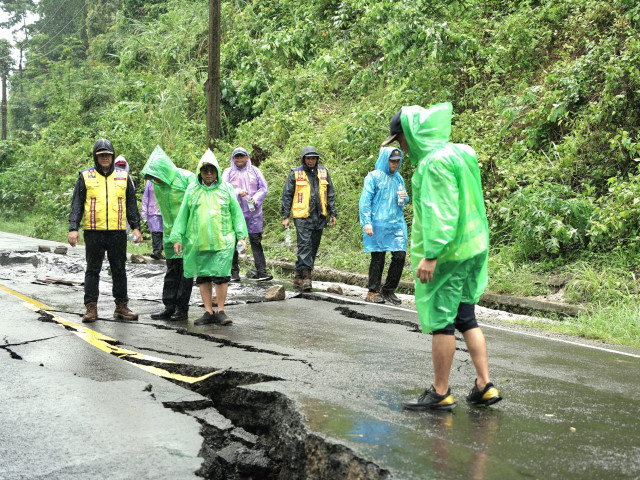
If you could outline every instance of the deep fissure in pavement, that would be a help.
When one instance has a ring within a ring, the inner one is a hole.
[[[201,423],[204,441],[200,454],[205,460],[197,474],[208,479],[250,479],[281,480],[347,478],[356,480],[365,479],[378,480],[391,478],[391,473],[375,464],[358,456],[348,447],[328,440],[308,430],[294,402],[281,393],[273,391],[265,392],[242,387],[251,384],[280,380],[270,376],[229,370],[196,384],[186,385],[181,382],[175,382],[204,396],[211,401],[181,402],[166,402],[166,407],[195,417]],[[175,365],[173,371],[186,375],[201,375],[207,372],[199,366]]]
[[[348,318],[374,322],[379,323],[402,325],[408,327],[410,331],[417,332],[421,332],[419,325],[413,322],[383,317],[361,313],[351,308],[344,306],[339,306],[334,309]]]

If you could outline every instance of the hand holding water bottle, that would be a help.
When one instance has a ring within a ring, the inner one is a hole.
[[[291,232],[290,227],[288,224],[285,228],[285,246],[290,248],[292,240],[291,237]]]
[[[403,187],[402,185],[399,185],[397,193],[398,199],[398,206],[402,207],[404,204],[406,197],[406,192]]]
[[[237,243],[236,248],[237,253],[240,258],[244,258],[246,253],[247,249],[246,243],[244,239],[240,239]]]
[[[140,244],[143,240],[143,238],[141,233],[138,229],[134,229],[129,233],[128,237],[130,241],[136,245]]]

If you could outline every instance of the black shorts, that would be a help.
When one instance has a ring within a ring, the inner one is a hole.
[[[196,280],[196,284],[211,283],[211,282],[217,285],[224,284],[229,282],[231,278],[230,276],[220,277],[210,276],[206,276],[204,277],[197,277]]]
[[[432,334],[437,334],[454,335],[456,328],[459,332],[463,333],[474,328],[478,327],[477,321],[475,315],[475,304],[461,303],[460,302],[454,323],[448,325],[442,329],[433,331]]]

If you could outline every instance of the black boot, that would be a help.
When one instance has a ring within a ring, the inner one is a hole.
[[[165,306],[164,310],[157,312],[153,313],[150,315],[151,319],[161,319],[165,320],[169,319],[173,315],[175,311],[175,307],[169,307]]]

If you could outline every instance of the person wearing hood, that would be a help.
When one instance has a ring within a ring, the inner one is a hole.
[[[162,253],[163,247],[163,226],[162,219],[155,195],[154,183],[150,180],[146,180],[145,187],[141,203],[141,215],[143,220],[146,221],[152,238],[152,252],[151,257],[157,260],[166,259]]]
[[[294,287],[301,290],[311,290],[312,286],[311,275],[324,228],[327,226],[327,216],[331,227],[336,225],[337,209],[336,211],[334,188],[327,168],[318,164],[320,157],[314,146],[307,146],[302,149],[300,166],[292,169],[287,179],[282,193],[281,208],[282,224],[285,229],[290,227],[289,217],[292,213],[296,230],[298,252],[295,268]]]
[[[114,161],[114,167],[125,171],[128,173],[130,172],[130,167],[126,159],[123,155],[118,155]],[[128,221],[126,221],[126,226],[125,231],[128,233],[130,229],[130,226]],[[132,180],[133,182],[133,177]]]
[[[233,186],[221,179],[221,174],[216,156],[208,149],[199,162],[196,170],[197,181],[191,183],[186,192],[172,230],[170,238],[174,245],[174,252],[184,257],[184,273],[187,278],[196,278],[205,308],[205,312],[201,318],[195,321],[196,325],[215,323],[225,325],[233,323],[224,310],[231,270],[233,254],[236,249],[236,238],[241,253],[246,252],[247,226]],[[213,312],[213,297],[212,284],[215,284],[217,312]]]
[[[137,242],[143,241],[140,229],[140,218],[135,195],[135,188],[131,178],[126,171],[114,166],[114,149],[112,143],[105,139],[100,139],[94,144],[93,151],[94,166],[80,171],[74,188],[69,219],[68,243],[74,248],[79,240],[79,228],[83,218],[84,239],[87,265],[84,284],[84,302],[87,310],[81,320],[86,323],[94,322],[98,319],[97,304],[99,293],[99,277],[106,251],[112,275],[112,292],[116,305],[113,317],[129,320],[137,320],[139,316],[128,309],[127,279],[125,270],[127,241],[126,222],[130,224]]]
[[[359,203],[360,223],[363,228],[363,238],[364,252],[371,254],[368,283],[368,291],[365,301],[373,303],[381,303],[388,302],[398,306],[401,302],[394,292],[400,281],[405,262],[407,243],[407,227],[403,210],[408,201],[404,180],[399,172],[402,161],[402,153],[398,148],[382,147],[374,170],[366,176]],[[381,279],[384,267],[386,252],[391,252],[391,262],[385,283],[381,290]]]
[[[176,321],[187,320],[189,307],[193,284],[192,278],[185,278],[183,259],[174,252],[170,236],[187,188],[196,178],[193,172],[177,168],[160,146],[156,146],[142,170],[142,174],[152,189],[161,221],[160,225],[152,226],[154,206],[146,189],[142,202],[142,209],[148,216],[149,229],[157,228],[161,231],[162,241],[159,251],[164,246],[167,270],[164,279],[162,297],[164,309],[151,314],[152,319]],[[157,248],[154,244],[154,254]]]
[[[501,400],[498,391],[490,380],[485,337],[477,324],[474,308],[487,284],[489,233],[482,189],[480,171],[475,151],[469,146],[449,142],[453,106],[448,102],[431,106],[427,109],[417,106],[402,107],[391,119],[389,136],[383,143],[383,147],[397,140],[416,168],[412,180],[414,218],[411,239],[411,259],[415,277],[415,299],[422,331],[433,335],[432,346],[432,357],[434,376],[433,384],[415,401],[403,403],[404,408],[418,410],[450,410],[457,406],[449,387],[449,377],[455,351],[455,329],[462,333],[476,371],[476,380],[466,400],[469,404],[489,406]]]
[[[263,218],[262,204],[267,193],[268,189],[266,180],[258,168],[252,165],[249,155],[244,148],[237,148],[232,151],[230,162],[230,167],[226,168],[222,174],[222,179],[233,186],[243,213],[246,223],[256,271],[255,281],[267,281],[273,278],[266,270],[266,262],[261,242],[262,240]],[[233,257],[231,273],[231,282],[240,281],[240,277],[237,250]]]

